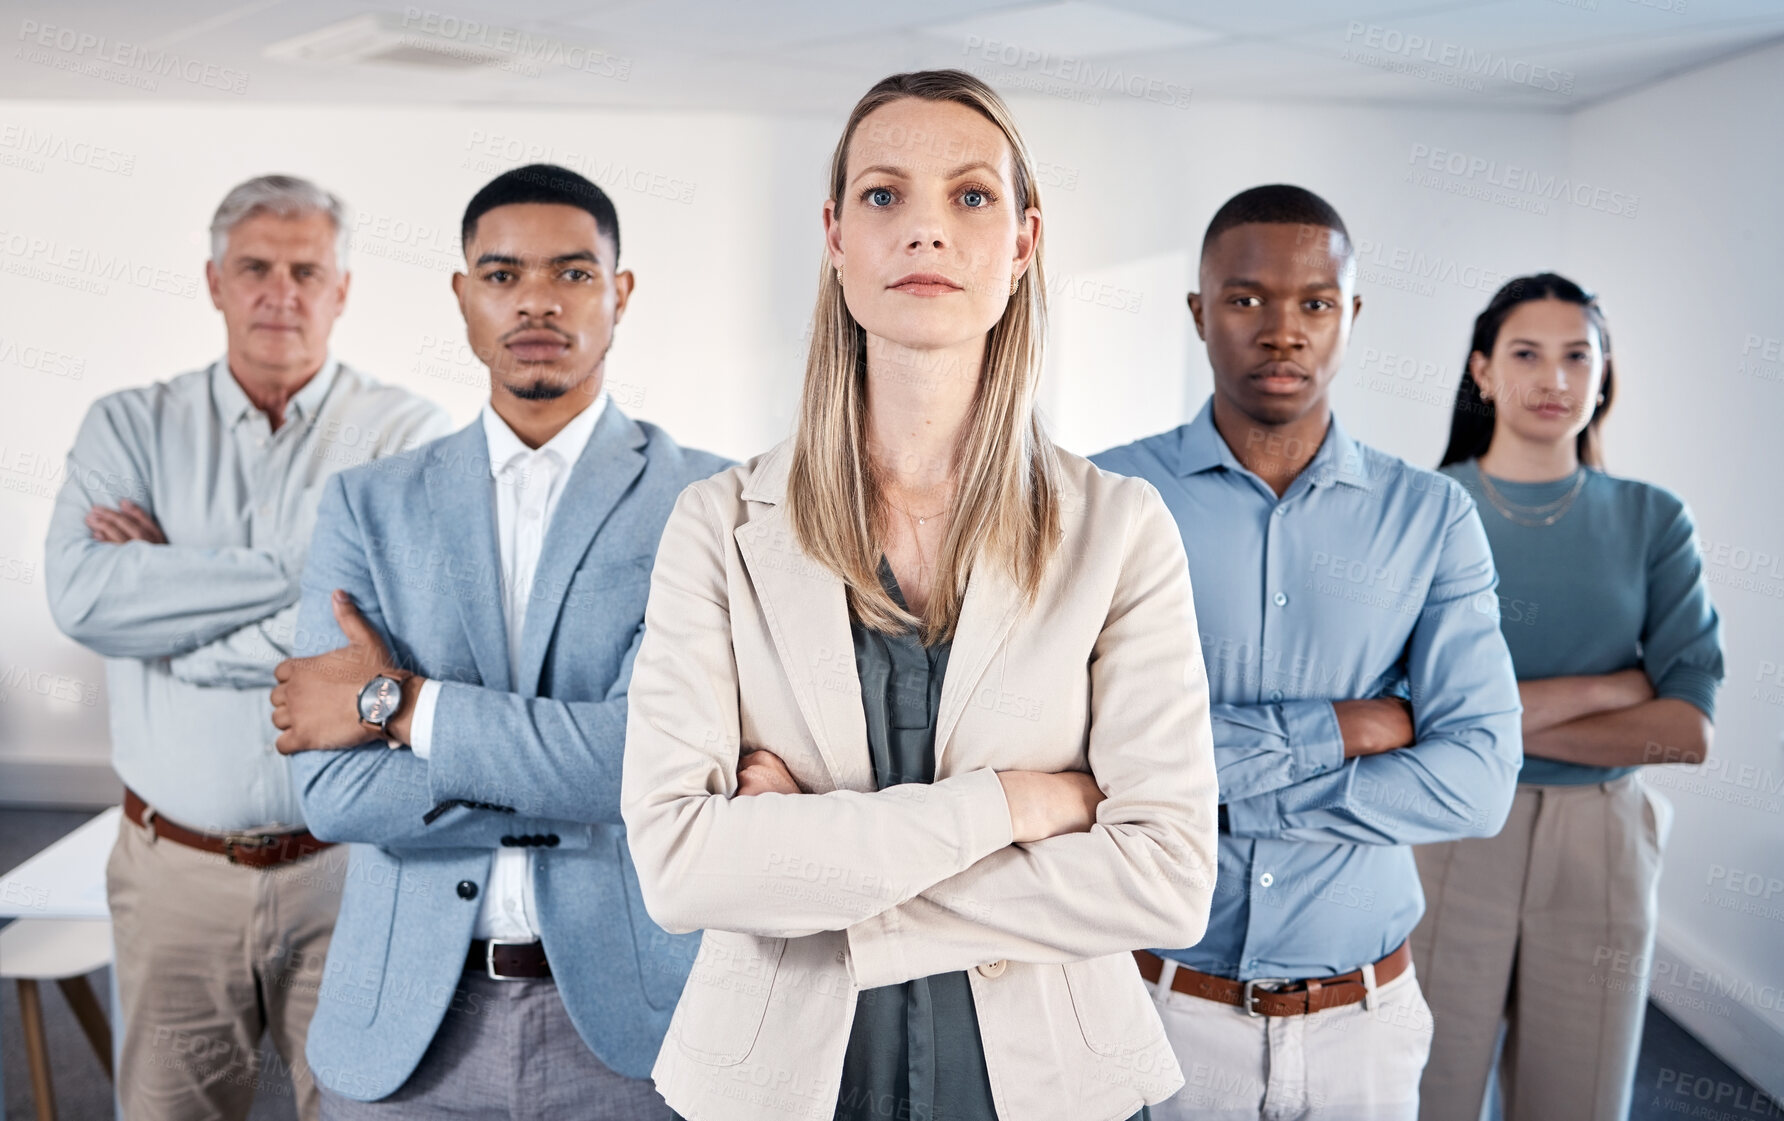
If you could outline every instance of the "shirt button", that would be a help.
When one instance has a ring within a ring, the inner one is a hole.
[[[1273,874],[1269,872],[1265,872],[1259,878],[1259,882],[1262,886],[1267,888],[1273,884],[1274,880]]]
[[[982,976],[993,979],[1001,976],[1007,968],[1007,961],[999,958],[999,960],[977,966],[976,971]]]
[[[457,895],[462,899],[469,900],[475,899],[478,893],[478,887],[474,882],[467,880],[462,880],[456,886]]]
[[[1285,593],[1279,592],[1273,596],[1273,602],[1278,606],[1284,606],[1288,602],[1288,598]]]
[[[1273,690],[1270,694],[1270,700],[1273,702],[1280,702],[1283,698],[1283,694],[1281,690]]]
[[[1286,514],[1286,506],[1282,504],[1278,504],[1273,510],[1273,515],[1280,518]]]

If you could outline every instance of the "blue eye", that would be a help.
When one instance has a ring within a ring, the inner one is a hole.
[[[889,206],[892,201],[892,192],[885,188],[875,188],[868,192],[867,197],[871,205],[878,206]]]
[[[969,190],[963,194],[962,201],[969,207],[977,208],[987,204],[987,199],[983,192],[976,190]]]

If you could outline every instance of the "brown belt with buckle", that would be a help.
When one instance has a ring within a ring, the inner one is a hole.
[[[1295,1016],[1361,1002],[1368,996],[1363,969],[1328,977],[1302,980],[1259,978],[1244,982],[1200,972],[1179,964],[1170,986],[1173,991],[1241,1008],[1254,1016]],[[1405,942],[1373,965],[1377,988],[1399,977],[1412,965],[1409,944]],[[1147,951],[1137,949],[1134,954],[1142,978],[1155,985],[1163,974],[1163,959]]]
[[[469,973],[485,973],[492,979],[549,979],[553,976],[541,941],[535,940],[522,942],[496,939],[473,939],[468,951],[464,970]]]
[[[168,819],[149,807],[134,791],[125,787],[122,812],[129,821],[148,830],[154,838],[163,839],[206,852],[225,856],[230,863],[261,869],[293,862],[333,845],[316,838],[306,830],[275,833],[215,833],[192,830]]]

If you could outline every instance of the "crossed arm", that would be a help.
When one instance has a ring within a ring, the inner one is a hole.
[[[776,759],[760,751],[738,761],[738,682],[731,641],[723,528],[698,486],[684,493],[664,533],[632,690],[622,805],[644,896],[653,918],[671,932],[710,928],[789,938],[831,929],[847,932],[855,982],[867,988],[995,960],[1066,961],[1200,937],[1214,880],[1213,767],[1206,729],[1207,689],[1195,636],[1194,609],[1180,538],[1157,494],[1146,488],[1134,501],[1123,573],[1091,662],[1092,717],[1087,758],[1102,800],[1048,821],[1040,835],[1018,830],[1030,818],[1026,786],[1063,777],[980,770],[874,791],[801,792]]]
[[[367,539],[340,479],[330,481],[320,506],[310,557],[306,564],[295,657],[279,665],[273,699],[279,750],[290,755],[312,831],[326,839],[415,847],[493,847],[502,835],[523,832],[556,832],[567,846],[587,845],[591,825],[619,823],[619,776],[631,665],[638,639],[602,700],[582,702],[527,697],[478,684],[442,681],[435,710],[428,758],[392,749],[357,720],[358,689],[380,672],[404,680],[404,706],[387,727],[398,744],[411,740],[414,702],[423,680],[412,660],[393,654]]]
[[[168,543],[153,513],[148,463],[136,449],[143,441],[117,403],[101,400],[88,412],[69,456],[47,535],[45,574],[51,612],[62,632],[103,656],[141,659],[176,657],[270,616],[296,602],[298,590],[281,557],[272,550],[243,547],[197,547]]]
[[[1406,672],[1413,702],[1409,729],[1393,716],[1394,698],[1376,698],[1365,709],[1357,702],[1298,701],[1268,706],[1215,706],[1214,733],[1230,830],[1237,837],[1390,845],[1423,843],[1496,834],[1509,810],[1521,757],[1516,681],[1495,610],[1486,610],[1496,579],[1486,538],[1471,504],[1458,502],[1446,525],[1429,592],[1405,648]]]

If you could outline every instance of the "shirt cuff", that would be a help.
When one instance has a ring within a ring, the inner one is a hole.
[[[1259,840],[1276,838],[1280,836],[1282,811],[1277,791],[1270,791],[1247,798],[1226,803],[1230,835],[1236,838]]]
[[[1714,719],[1716,693],[1721,681],[1721,675],[1695,666],[1677,665],[1667,671],[1655,689],[1656,697],[1683,700],[1695,706],[1709,719]]]
[[[411,721],[410,748],[416,757],[427,759],[431,753],[434,716],[442,684],[439,680],[430,678],[423,682]]]
[[[1286,738],[1294,763],[1293,781],[1298,782],[1338,770],[1345,762],[1343,740],[1333,704],[1327,701],[1283,702],[1281,709]]]

